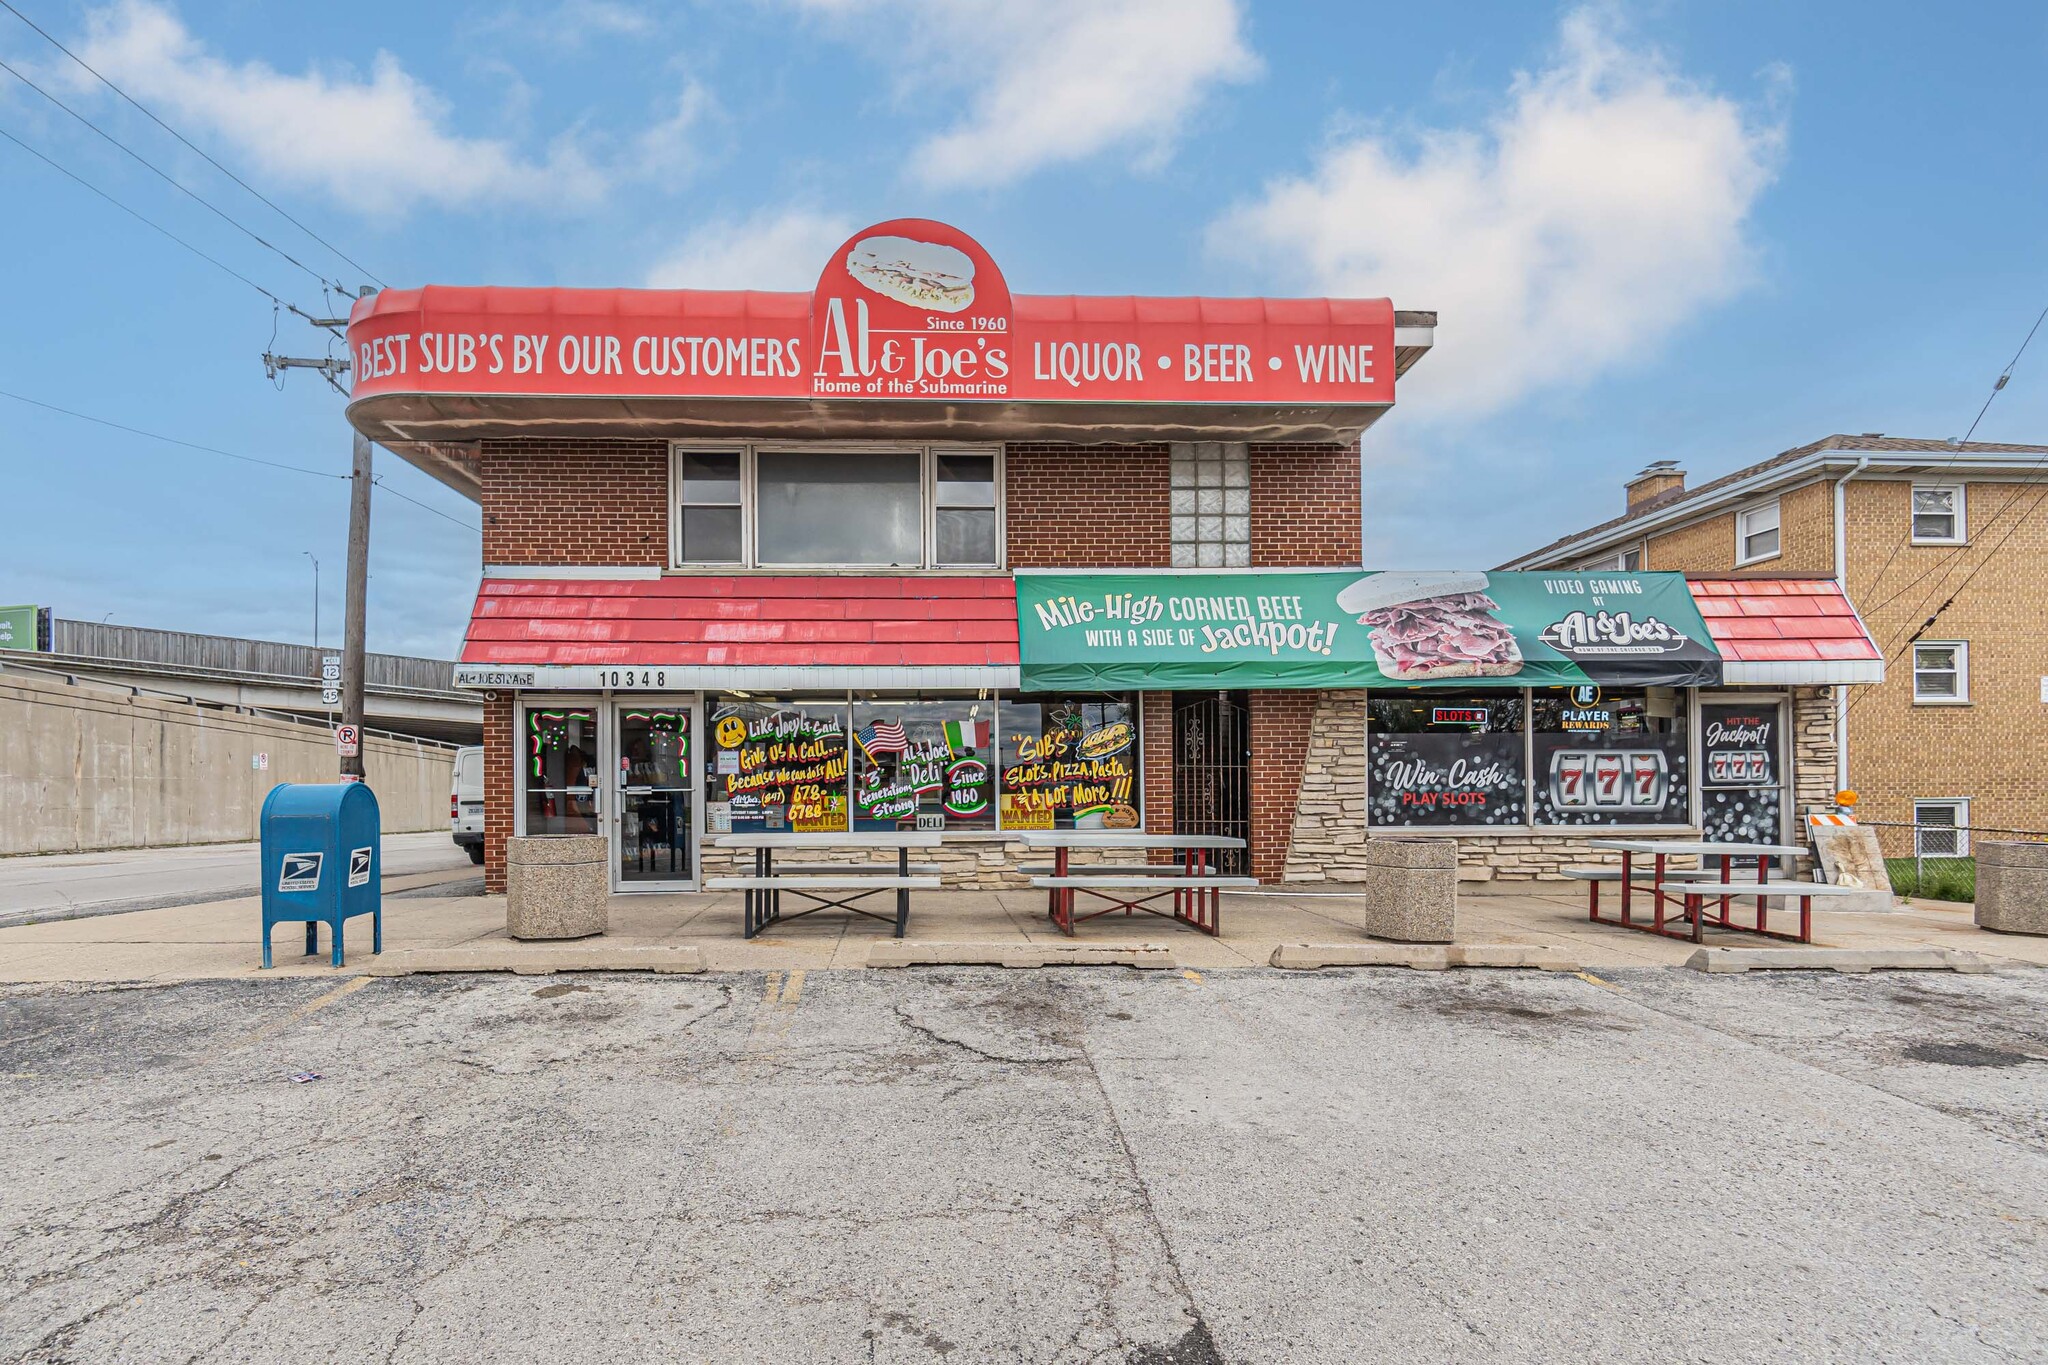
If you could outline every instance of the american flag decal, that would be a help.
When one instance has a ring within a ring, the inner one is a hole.
[[[879,721],[870,724],[859,731],[858,738],[863,749],[871,756],[881,753],[907,751],[909,742],[901,723],[892,721]]]

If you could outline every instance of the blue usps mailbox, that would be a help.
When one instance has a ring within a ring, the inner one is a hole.
[[[343,921],[367,913],[373,917],[373,952],[381,954],[380,819],[374,792],[360,782],[329,784],[280,784],[270,791],[261,810],[263,968],[272,967],[271,934],[278,922],[306,922],[306,955],[317,953],[317,926],[325,922],[330,928],[332,966],[343,966]]]

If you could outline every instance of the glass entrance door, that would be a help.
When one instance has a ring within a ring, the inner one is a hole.
[[[635,701],[616,703],[614,784],[616,793],[615,883],[621,887],[694,883],[694,814],[691,788],[696,758],[691,707],[685,704],[649,705]]]
[[[1773,697],[1731,702],[1720,696],[1700,703],[1702,778],[1701,827],[1706,840],[1745,843],[1783,843],[1785,822],[1784,701]]]

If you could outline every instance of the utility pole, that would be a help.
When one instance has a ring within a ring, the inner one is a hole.
[[[373,466],[370,441],[359,431],[353,434],[350,515],[345,584],[346,595],[342,668],[342,726],[353,727],[357,740],[354,753],[339,756],[339,770],[343,781],[362,781],[365,775],[362,747],[364,696],[367,567]],[[339,379],[351,369],[347,358],[303,359],[264,353],[265,373],[272,378],[291,369],[310,369],[320,374],[331,386],[344,393]],[[346,318],[316,318],[309,321],[332,330],[346,325]],[[376,290],[365,286],[359,296],[370,297]],[[316,640],[317,644],[317,564],[316,560]]]
[[[363,780],[365,773],[361,738],[364,707],[367,566],[373,471],[371,442],[361,431],[353,432],[353,461],[346,580],[345,636],[342,670],[342,724],[355,727],[358,740],[355,754],[340,757],[340,771],[344,780]]]

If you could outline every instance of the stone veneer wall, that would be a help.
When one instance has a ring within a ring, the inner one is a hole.
[[[1367,825],[1365,789],[1366,695],[1363,691],[1322,691],[1315,702],[1283,879],[1290,882],[1362,882],[1365,878]],[[1578,833],[1467,836],[1458,838],[1461,877],[1471,880],[1526,881],[1560,879],[1564,867],[1613,861],[1613,855],[1590,850],[1588,840],[1624,833],[1604,828]],[[1832,687],[1792,688],[1791,726],[1793,738],[1792,843],[1805,843],[1801,821],[1810,805],[1832,806],[1835,765],[1835,696]],[[1416,830],[1417,835],[1457,834],[1453,829]],[[1799,861],[1802,876],[1808,860]],[[1401,837],[1383,831],[1379,837]]]

